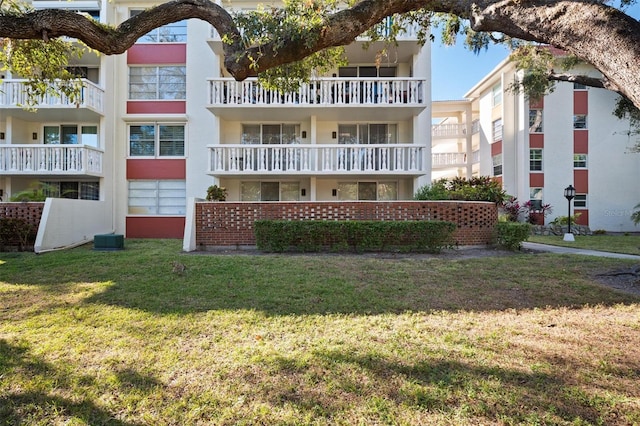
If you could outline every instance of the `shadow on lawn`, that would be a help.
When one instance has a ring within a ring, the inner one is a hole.
[[[88,376],[75,377],[36,356],[29,354],[28,348],[9,344],[6,340],[0,338],[0,375],[8,378],[6,386],[12,390],[4,391],[0,387],[0,425],[62,423],[74,420],[81,421],[85,424],[102,424],[116,426],[136,426],[136,423],[117,420],[116,415],[97,405],[82,393],[82,386],[96,386],[96,379]],[[123,376],[121,388],[132,387],[132,383],[142,379],[125,371],[117,377]],[[73,381],[81,388],[73,390]],[[64,397],[59,394],[73,394],[73,397]],[[148,383],[154,379],[146,378],[142,381]],[[16,389],[11,389],[11,383],[16,385]]]
[[[552,374],[480,365],[453,360],[439,359],[432,362],[422,361],[414,364],[392,361],[384,357],[378,357],[339,350],[314,352],[313,365],[299,366],[284,357],[269,360],[281,382],[275,391],[262,397],[274,405],[290,402],[302,410],[311,410],[329,413],[347,409],[346,405],[354,402],[352,398],[368,398],[367,404],[370,411],[393,416],[394,407],[408,406],[420,411],[443,414],[453,419],[462,414],[462,418],[474,419],[482,424],[484,419],[490,424],[497,420],[509,424],[535,423],[556,424],[556,422],[576,424],[612,424],[620,421],[620,412],[624,407],[602,401],[598,404],[593,404],[598,389],[583,393],[577,392],[572,384],[576,378],[570,376],[565,378]],[[329,376],[320,377],[320,389],[297,386],[297,383],[308,381],[309,371],[329,371]],[[337,365],[343,365],[345,370],[352,370],[354,365],[368,373],[371,379],[358,381],[358,375],[333,376],[331,371],[342,371]],[[636,419],[640,413],[629,411],[627,414]],[[322,392],[322,386],[327,386],[327,392]],[[590,399],[590,392],[595,396]]]

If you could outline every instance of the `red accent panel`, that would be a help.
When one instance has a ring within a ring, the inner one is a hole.
[[[576,193],[583,194],[588,194],[588,170],[574,170],[574,185],[576,189]]]
[[[185,217],[126,217],[126,238],[178,238],[180,239],[184,237]]]
[[[127,159],[127,179],[186,179],[186,160],[182,159]]]
[[[544,97],[539,98],[541,99],[534,100],[530,100],[529,102],[530,108],[533,108],[540,109],[544,108]]]
[[[574,130],[574,153],[583,154],[588,154],[588,137],[589,133],[588,130]]]
[[[493,156],[502,153],[502,141],[498,141],[492,144],[491,145],[491,155]]]
[[[588,91],[574,91],[574,114],[588,114]]]
[[[146,65],[151,64],[186,64],[186,44],[136,44],[127,51],[127,64],[142,64]]]
[[[536,148],[540,149],[544,148],[544,135],[542,134],[530,134],[529,137],[529,147],[532,148]]]
[[[529,186],[533,188],[539,188],[544,187],[544,173],[530,173],[529,178],[529,182],[530,180]]]
[[[501,185],[503,184],[503,181],[502,176],[495,176],[497,177],[492,177],[492,180],[495,181]]]
[[[167,113],[184,114],[186,111],[186,101],[127,101],[127,113],[130,114],[159,113]]]
[[[588,226],[589,224],[589,210],[585,209],[576,209],[573,214],[580,213],[580,215],[576,220],[577,225]]]

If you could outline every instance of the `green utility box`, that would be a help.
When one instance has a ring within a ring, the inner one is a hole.
[[[124,236],[121,234],[100,234],[94,236],[94,250],[107,251],[111,251],[120,250],[124,249]]]

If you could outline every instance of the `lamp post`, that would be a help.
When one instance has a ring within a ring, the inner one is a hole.
[[[574,236],[571,231],[571,201],[575,196],[575,192],[576,192],[575,188],[571,185],[570,185],[564,189],[564,195],[568,202],[568,217],[567,215],[568,229],[564,235],[563,241],[575,241]]]

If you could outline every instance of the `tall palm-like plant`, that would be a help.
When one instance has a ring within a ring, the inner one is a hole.
[[[635,211],[632,213],[631,218],[635,225],[638,225],[640,222],[640,203],[634,207]]]

